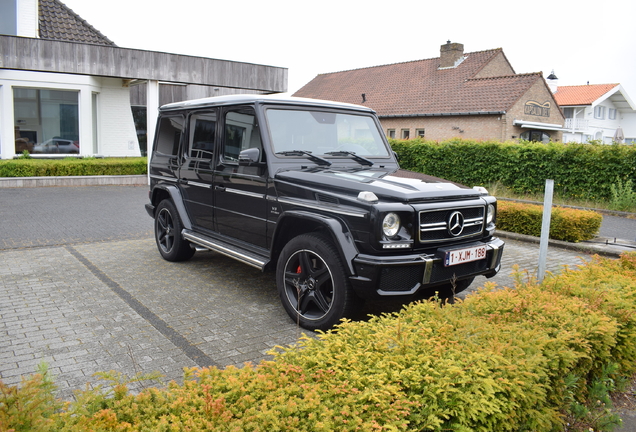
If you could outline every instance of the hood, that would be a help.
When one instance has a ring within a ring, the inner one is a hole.
[[[368,168],[343,169],[321,168],[310,168],[312,169],[281,171],[275,175],[276,180],[288,182],[298,185],[302,184],[313,189],[322,190],[326,192],[333,192],[339,195],[349,194],[355,197],[362,191],[372,192],[381,200],[405,202],[436,200],[447,198],[463,199],[479,197],[481,194],[469,187],[439,178],[401,169],[397,170],[391,170]]]

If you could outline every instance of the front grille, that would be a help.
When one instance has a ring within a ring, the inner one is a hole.
[[[460,239],[476,235],[482,232],[484,224],[485,206],[475,206],[473,207],[452,208],[439,210],[421,211],[419,214],[420,238],[420,243],[425,243],[434,242],[442,240],[451,240]],[[464,224],[463,229],[459,235],[455,235],[451,234],[448,224],[451,217],[455,212],[459,212],[463,217]]]
[[[409,291],[417,284],[422,282],[424,267],[420,265],[416,266],[408,266],[386,267],[381,269],[379,288],[380,290],[390,292]]]

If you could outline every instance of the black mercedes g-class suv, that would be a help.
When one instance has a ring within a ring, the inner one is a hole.
[[[155,220],[155,237],[160,254],[169,262],[190,259],[197,248],[205,248],[231,257],[259,269],[274,269],[281,301],[289,315],[307,329],[327,329],[354,312],[364,299],[413,295],[424,290],[441,294],[462,291],[478,275],[493,276],[499,271],[504,242],[494,236],[497,200],[480,187],[470,188],[427,175],[401,170],[373,110],[362,106],[318,100],[255,95],[238,95],[179,102],[161,107],[149,166],[150,202],[145,209]]]

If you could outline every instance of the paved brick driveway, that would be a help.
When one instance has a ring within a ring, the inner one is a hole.
[[[97,381],[93,374],[99,371],[116,370],[131,376],[139,372],[159,371],[169,380],[180,380],[183,367],[241,365],[247,361],[257,362],[268,357],[266,352],[275,346],[293,344],[302,333],[288,317],[280,304],[272,273],[264,273],[212,252],[197,253],[192,260],[182,263],[169,263],[160,258],[152,237],[152,221],[142,208],[148,194],[145,187],[108,186],[0,190],[0,220],[5,221],[0,234],[0,378],[7,384],[18,384],[21,375],[31,374],[42,360],[48,363],[64,398],[72,398],[72,390]],[[493,280],[503,286],[513,284],[510,274],[513,264],[535,271],[539,245],[507,240],[502,272]],[[549,248],[549,270],[557,272],[565,265],[578,265],[585,253]],[[482,276],[473,285],[478,287],[486,280]]]

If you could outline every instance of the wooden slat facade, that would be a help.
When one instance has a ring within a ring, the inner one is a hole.
[[[287,91],[287,68],[158,52],[124,48],[47,40],[1,35],[0,40],[0,69],[8,69],[64,73],[109,77],[136,80],[153,80],[176,83],[223,87],[269,93],[283,92]]]

